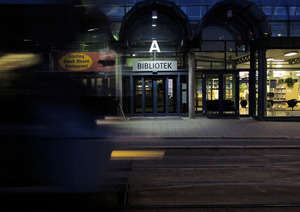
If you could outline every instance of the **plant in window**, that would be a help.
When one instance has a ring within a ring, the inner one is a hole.
[[[287,85],[289,88],[293,88],[294,84],[295,84],[295,80],[291,77],[287,77],[289,78],[285,79],[285,83],[287,83]]]

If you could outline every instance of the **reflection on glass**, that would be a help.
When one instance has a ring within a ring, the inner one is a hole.
[[[134,107],[135,113],[142,113],[142,91],[143,93],[142,84],[142,79],[140,78],[136,78],[134,84],[135,88],[134,95]]]
[[[206,107],[207,113],[219,113],[219,79],[218,74],[207,74],[206,79]]]
[[[188,107],[187,100],[188,102],[187,95],[187,91],[188,93],[187,86],[188,88],[187,81],[187,76],[180,76],[180,83],[181,95],[181,99],[180,104],[181,104],[180,108],[180,112],[183,113],[189,112],[188,111]]]
[[[299,82],[300,78],[300,71],[296,71],[274,70],[270,69],[268,70],[267,87],[267,91],[266,112],[267,116],[300,116],[300,110],[298,101],[300,101],[299,94],[300,96],[300,86]]]
[[[158,78],[157,81],[157,112],[160,113],[164,113],[165,111],[165,86],[164,79],[162,78]]]
[[[224,74],[223,77],[223,113],[226,114],[234,114],[235,112],[235,74]]]
[[[203,108],[202,107],[202,100],[203,96],[201,95],[203,95],[202,90],[202,74],[197,74],[196,77],[196,87],[195,98],[196,96],[195,101],[195,112],[197,113],[202,112]]]
[[[146,78],[145,81],[145,112],[147,113],[151,113],[155,112],[153,110],[153,82],[152,78]]]
[[[240,104],[239,105],[239,109],[240,115],[249,115],[249,72],[240,72],[239,75],[239,100]]]
[[[169,113],[175,113],[176,111],[176,83],[175,85],[176,80],[172,78],[169,78],[168,81],[168,109]]]
[[[219,79],[217,74],[207,74],[206,81],[206,100],[218,100],[219,98]]]

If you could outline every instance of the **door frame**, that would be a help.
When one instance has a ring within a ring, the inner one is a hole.
[[[180,84],[178,78],[179,80],[179,75],[136,75],[131,77],[132,81],[131,86],[132,99],[131,100],[131,114],[135,116],[167,116],[165,115],[172,116],[179,115],[180,107],[179,103],[180,99],[180,92],[179,88]],[[148,113],[145,111],[146,107],[145,96],[146,96],[145,89],[145,79],[147,78],[151,78],[152,80],[152,87],[153,87],[152,91],[153,109],[153,113]],[[136,113],[135,110],[135,94],[134,96],[135,88],[135,80],[137,79],[141,79],[142,81],[142,112],[140,113]],[[157,79],[163,79],[164,85],[164,112],[158,112],[158,99],[157,101],[158,94]],[[168,79],[173,79],[174,90],[174,94],[173,94],[175,99],[174,103],[174,107],[176,107],[176,111],[174,112],[169,112],[168,91],[169,87],[168,83]]]
[[[203,101],[203,115],[208,116],[217,116],[221,117],[230,116],[239,116],[239,71],[237,70],[223,71],[218,71],[203,71],[202,77]],[[208,74],[213,74],[218,75],[219,83],[219,89],[218,87],[219,96],[218,103],[219,109],[218,113],[213,114],[215,113],[208,114],[207,111],[207,101],[206,96],[207,92],[206,83],[206,78]],[[231,114],[225,114],[223,110],[224,90],[223,91],[224,83],[224,77],[222,77],[226,74],[231,74],[235,75],[235,84],[236,84],[235,88],[235,92],[236,94],[234,100],[235,98],[235,105],[234,103],[235,108],[235,112]]]

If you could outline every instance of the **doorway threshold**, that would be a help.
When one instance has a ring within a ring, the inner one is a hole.
[[[149,120],[156,121],[170,121],[179,120],[183,120],[183,118],[178,116],[163,116],[159,117],[130,117],[129,120],[132,121],[151,121]]]
[[[207,116],[207,118],[212,119],[240,119],[240,117],[235,117],[227,116],[221,117],[223,116],[217,117],[218,116],[211,117],[213,116]]]

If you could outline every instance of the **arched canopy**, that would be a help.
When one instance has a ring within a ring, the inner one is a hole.
[[[226,0],[217,3],[209,10],[201,20],[198,25],[195,32],[195,39],[201,42],[203,29],[209,26],[216,26],[221,27],[231,33],[233,37],[236,41],[251,40],[271,36],[271,28],[268,22],[267,16],[263,13],[259,7],[252,2],[244,0]]]
[[[155,30],[156,36],[160,39],[164,40],[170,44],[173,42],[180,46],[184,45],[191,35],[190,23],[186,15],[177,5],[172,2],[164,1],[151,0],[137,3],[123,18],[123,19],[119,35],[119,41],[122,47],[128,47],[133,45],[136,40],[144,40],[151,39],[151,30],[153,34],[153,29],[151,25],[151,22],[155,21],[156,26]],[[156,10],[158,18],[154,20],[152,18],[152,12]]]

